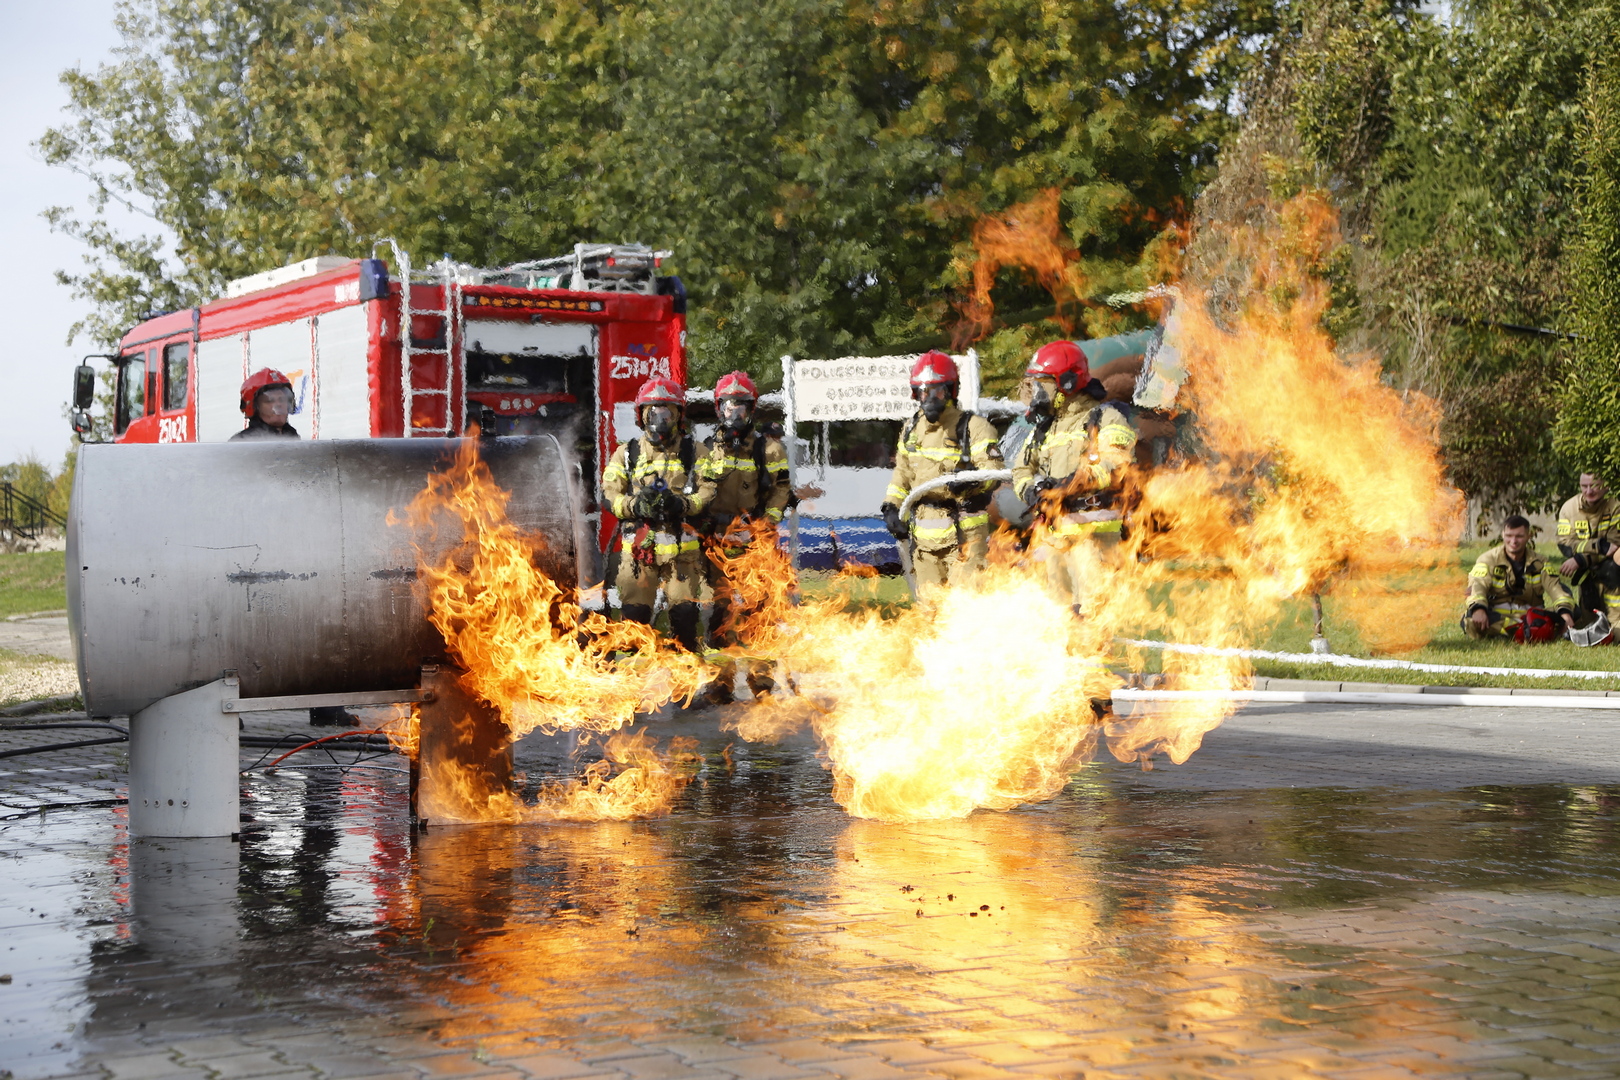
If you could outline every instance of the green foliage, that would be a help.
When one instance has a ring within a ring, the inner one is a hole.
[[[1234,94],[1275,20],[1272,5],[1254,0],[1040,3],[1035,0],[698,0],[682,5],[446,0],[127,0],[122,18],[126,44],[113,65],[65,76],[75,120],[40,141],[48,160],[91,175],[107,198],[147,207],[178,240],[171,264],[153,240],[115,236],[92,205],[86,215],[56,209],[52,220],[90,246],[88,270],[65,278],[95,308],[85,327],[106,342],[146,307],[173,307],[214,295],[223,280],[316,253],[358,254],[389,235],[424,259],[441,254],[485,265],[562,251],[579,239],[638,240],[670,249],[694,299],[692,352],[697,379],[740,364],[770,378],[778,354],[824,355],[886,349],[950,330],[977,219],[1054,187],[1062,188],[1063,232],[1100,286],[1141,282],[1143,252],[1191,200],[1232,124]],[[1000,305],[1016,311],[1051,302],[1034,283],[1011,271],[998,284]]]
[[[1287,173],[1330,190],[1344,215],[1345,259],[1332,278],[1335,302],[1329,329],[1347,349],[1378,352],[1393,382],[1432,396],[1443,410],[1442,445],[1454,481],[1472,496],[1493,504],[1547,509],[1569,493],[1570,468],[1553,449],[1553,423],[1566,348],[1562,338],[1514,331],[1509,326],[1565,328],[1569,298],[1565,262],[1576,233],[1580,74],[1596,51],[1589,9],[1576,0],[1473,0],[1451,6],[1446,23],[1405,4],[1372,0],[1319,0],[1296,9],[1302,16],[1270,89],[1290,121],[1293,143],[1278,139]]]
[[[1558,431],[1559,445],[1566,459],[1579,469],[1597,469],[1612,480],[1620,476],[1620,440],[1616,440],[1616,421],[1620,416],[1620,61],[1615,58],[1620,44],[1620,14],[1611,2],[1594,9],[1596,49],[1585,86],[1582,158],[1586,170],[1580,187],[1581,233],[1572,255],[1576,324],[1580,338],[1565,393]]]

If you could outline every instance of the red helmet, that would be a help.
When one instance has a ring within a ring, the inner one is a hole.
[[[645,408],[652,405],[669,405],[681,410],[681,415],[684,416],[685,399],[685,389],[677,382],[667,377],[655,376],[646,380],[639,389],[634,400],[637,423],[642,425]]]
[[[1513,640],[1522,643],[1539,643],[1553,641],[1563,628],[1563,623],[1553,612],[1542,608],[1529,608],[1526,612],[1523,621],[1514,629]]]
[[[634,400],[638,415],[643,406],[659,404],[672,405],[684,409],[685,401],[685,390],[679,383],[666,377],[654,376],[645,381],[639,389]]]
[[[959,380],[958,368],[951,357],[942,352],[936,350],[923,353],[914,364],[910,373],[910,386],[915,390],[941,384],[957,384]]]
[[[731,372],[720,379],[714,391],[714,397],[717,404],[724,397],[743,397],[753,402],[757,402],[758,394],[755,384],[745,372],[739,370]]]
[[[248,377],[241,386],[240,397],[240,405],[243,415],[252,417],[257,396],[262,391],[279,386],[284,387],[291,393],[293,389],[290,379],[279,371],[269,368],[263,368]]]
[[[1059,340],[1044,345],[1035,354],[1026,369],[1026,376],[1046,377],[1056,380],[1064,393],[1073,394],[1090,382],[1089,366],[1084,352],[1073,341]]]

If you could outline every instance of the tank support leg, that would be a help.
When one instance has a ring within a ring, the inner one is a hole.
[[[130,716],[129,761],[129,829],[132,836],[171,837],[228,837],[240,830],[239,714],[222,710],[224,701],[238,697],[235,679],[224,679],[160,700]]]
[[[513,796],[513,750],[510,732],[497,710],[460,684],[461,672],[451,666],[422,668],[422,700],[418,708],[417,752],[411,766],[411,811],[418,821],[430,825],[509,821],[517,803]]]

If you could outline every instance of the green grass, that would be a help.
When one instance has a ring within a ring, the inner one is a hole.
[[[1566,641],[1529,646],[1499,641],[1471,641],[1460,628],[1468,569],[1488,543],[1460,544],[1454,564],[1414,584],[1435,587],[1445,598],[1417,630],[1429,637],[1426,647],[1399,655],[1381,654],[1367,646],[1344,610],[1345,598],[1335,596],[1331,586],[1324,597],[1324,633],[1336,654],[1366,658],[1387,656],[1420,663],[1526,669],[1555,669],[1615,671],[1615,678],[1530,677],[1422,672],[1396,668],[1369,668],[1264,660],[1254,660],[1255,674],[1267,677],[1428,685],[1562,689],[1620,690],[1620,647],[1579,648]],[[1288,601],[1267,635],[1252,647],[1268,651],[1309,653],[1314,621],[1308,600]],[[1151,654],[1144,657],[1147,670],[1160,670],[1160,659]]]
[[[66,609],[65,578],[65,557],[63,551],[4,554],[0,552],[0,617],[43,611],[59,611]]]

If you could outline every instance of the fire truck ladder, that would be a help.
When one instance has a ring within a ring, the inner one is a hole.
[[[402,435],[406,437],[453,437],[459,434],[458,418],[452,415],[453,391],[463,373],[461,291],[460,268],[447,257],[429,267],[419,278],[413,274],[408,253],[404,251],[391,238],[381,242],[388,245],[401,282],[401,324],[400,328]],[[420,387],[415,384],[412,359],[417,354],[428,355],[445,354],[445,384],[443,388]],[[439,425],[417,424],[415,407],[419,399],[443,398],[444,423]],[[441,337],[430,340],[418,340],[412,332],[413,314],[436,314],[442,321]],[[415,309],[412,302],[413,284],[439,285],[442,307],[435,309]]]

